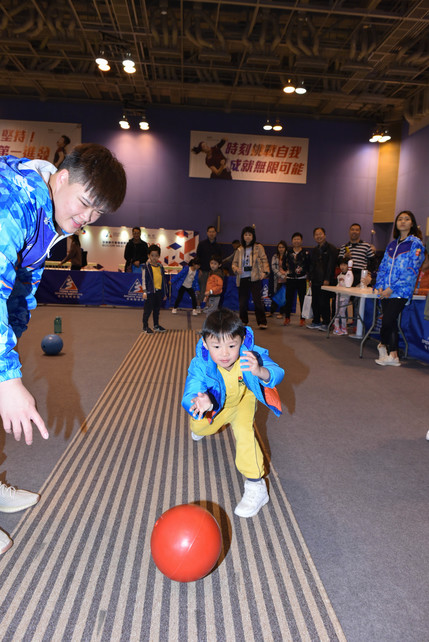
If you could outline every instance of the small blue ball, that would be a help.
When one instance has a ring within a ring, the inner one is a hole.
[[[41,343],[41,346],[46,355],[56,355],[62,350],[63,346],[63,341],[61,337],[56,334],[49,334],[44,337]]]

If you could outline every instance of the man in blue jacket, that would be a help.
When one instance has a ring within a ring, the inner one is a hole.
[[[209,314],[203,326],[202,337],[196,347],[196,354],[189,367],[182,404],[191,417],[190,421],[192,438],[196,441],[215,433],[223,426],[230,424],[236,440],[236,466],[245,478],[243,497],[235,509],[235,515],[246,518],[255,516],[269,500],[264,474],[263,455],[254,431],[254,418],[257,402],[262,402],[278,416],[282,413],[279,396],[275,387],[284,378],[284,370],[269,358],[268,351],[255,345],[251,328],[244,326],[236,313],[228,309],[222,308]]]
[[[35,294],[42,275],[45,261],[54,245],[67,236],[77,233],[83,226],[95,222],[101,214],[115,211],[122,203],[126,189],[126,176],[122,166],[105,147],[95,144],[78,145],[66,157],[59,171],[48,161],[21,159],[11,156],[0,157],[0,409],[0,414],[6,433],[12,433],[18,441],[23,433],[27,445],[32,443],[33,436],[32,421],[46,440],[49,435],[45,423],[36,408],[35,400],[21,382],[21,365],[15,347],[30,318],[30,311],[36,307]],[[34,504],[40,499],[38,494],[12,488],[2,484],[0,488],[0,512],[16,512]],[[13,541],[0,529],[0,555],[11,546]]]

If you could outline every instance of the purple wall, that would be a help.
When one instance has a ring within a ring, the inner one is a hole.
[[[282,238],[289,240],[292,233],[299,230],[304,234],[304,245],[313,245],[312,230],[317,225],[325,226],[330,241],[338,245],[348,238],[347,230],[352,222],[361,222],[363,239],[370,240],[377,169],[378,147],[367,142],[370,129],[367,123],[319,120],[288,119],[283,130],[284,136],[309,137],[309,155],[307,185],[241,182],[188,178],[189,134],[193,130],[263,134],[262,125],[266,116],[245,115],[166,109],[147,109],[147,116],[151,126],[150,132],[144,134],[138,130],[137,119],[131,119],[132,130],[122,132],[117,124],[121,113],[121,107],[104,103],[95,105],[3,100],[0,104],[0,118],[8,119],[75,122],[81,122],[83,141],[100,142],[111,148],[126,167],[129,185],[125,202],[117,214],[99,219],[99,224],[195,229],[204,235],[207,225],[216,224],[218,215],[221,221],[218,240],[227,243],[239,236],[243,225],[255,224],[258,240],[266,244],[275,244]],[[423,169],[416,168],[411,179],[423,187]],[[401,165],[401,178],[405,172]]]
[[[396,210],[398,213],[403,209],[411,210],[415,215],[418,223],[421,227],[423,235],[425,235],[426,227],[426,221],[429,216],[429,189],[428,185],[429,171],[429,125],[423,129],[409,136],[407,131],[409,127],[403,128],[406,130],[402,138],[396,205]]]

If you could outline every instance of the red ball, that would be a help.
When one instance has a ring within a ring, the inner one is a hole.
[[[176,506],[164,512],[154,525],[151,537],[151,551],[155,564],[162,573],[173,580],[181,582],[190,582],[200,579],[209,573],[215,565],[220,555],[222,544],[222,539],[219,526],[215,518],[205,509],[195,504],[186,504]]]

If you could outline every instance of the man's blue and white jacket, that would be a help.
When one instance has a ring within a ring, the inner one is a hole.
[[[182,403],[185,410],[192,416],[190,409],[193,398],[197,396],[198,392],[206,392],[210,397],[213,403],[212,419],[224,407],[226,396],[224,380],[217,366],[212,359],[201,338],[196,345],[196,356],[192,359],[188,371]],[[252,351],[257,357],[260,365],[264,366],[270,372],[270,378],[268,382],[263,382],[249,371],[243,370],[242,374],[244,383],[254,394],[257,399],[273,411],[278,417],[281,413],[281,406],[279,397],[275,386],[284,379],[284,370],[271,359],[267,350],[255,345],[253,332],[251,328],[246,325],[246,334],[240,350],[240,356],[246,351]]]
[[[408,300],[412,298],[419,271],[424,259],[425,248],[421,240],[414,235],[410,235],[403,241],[398,244],[398,239],[393,240],[387,247],[377,274],[375,289],[385,289],[389,287],[393,290],[390,298],[404,298]]]
[[[0,159],[0,382],[21,376],[21,367],[18,354],[14,349],[18,339],[27,327],[30,316],[30,311],[36,307],[35,293],[40,282],[45,260],[51,247],[64,237],[56,232],[53,216],[53,206],[49,189],[46,181],[57,169],[46,161],[31,161],[3,155]]]

